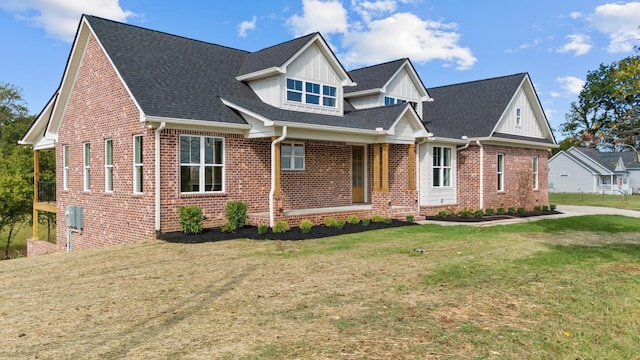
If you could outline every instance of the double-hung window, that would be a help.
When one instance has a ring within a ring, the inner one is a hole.
[[[539,159],[537,155],[534,155],[533,158],[533,189],[536,190],[538,189],[539,180],[538,161]]]
[[[500,153],[498,154],[497,155],[497,190],[500,191],[504,191],[504,154]]]
[[[337,88],[333,86],[325,85],[313,82],[297,80],[296,79],[286,78],[286,97],[287,101],[303,103],[328,107],[336,107]]]
[[[180,135],[180,150],[181,192],[185,193],[224,192],[224,138],[198,136]]]
[[[64,144],[63,149],[63,190],[69,190],[69,146]]]
[[[133,192],[138,194],[143,193],[143,139],[142,135],[134,135],[134,143],[133,174]]]
[[[281,143],[281,169],[286,170],[305,170],[305,157],[304,144],[298,143]]]
[[[105,142],[105,192],[113,192],[113,139],[106,139]]]
[[[433,187],[447,187],[451,186],[451,174],[452,170],[451,161],[451,148],[445,147],[433,147],[433,152],[432,156],[433,162]]]
[[[86,191],[90,191],[90,143],[85,142],[84,144],[83,142],[83,190]]]

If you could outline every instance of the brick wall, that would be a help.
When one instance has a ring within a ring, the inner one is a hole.
[[[84,229],[82,234],[72,234],[73,250],[144,240],[154,236],[153,167],[153,132],[138,121],[140,114],[95,39],[91,37],[78,72],[76,82],[69,99],[59,131],[58,142],[56,146],[57,210],[57,239],[66,239],[65,208],[71,205],[84,207]],[[143,135],[143,150],[145,165],[143,169],[144,186],[142,195],[133,195],[133,135]],[[105,141],[108,137],[113,140],[113,193],[105,193]],[[83,142],[89,142],[91,147],[90,160],[90,191],[83,191]],[[69,146],[69,191],[63,190],[63,159],[62,148],[65,144]],[[65,241],[58,241],[58,248],[64,251]]]

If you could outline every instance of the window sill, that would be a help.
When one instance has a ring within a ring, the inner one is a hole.
[[[228,196],[228,192],[211,192],[201,193],[197,192],[199,193],[179,193],[179,198],[193,198],[212,197],[224,197]]]

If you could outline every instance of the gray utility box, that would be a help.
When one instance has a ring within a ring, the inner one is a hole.
[[[83,208],[79,206],[68,206],[66,211],[67,221],[67,226],[78,229],[83,229]]]

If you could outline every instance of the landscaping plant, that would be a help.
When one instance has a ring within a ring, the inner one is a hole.
[[[310,220],[306,219],[305,219],[303,220],[302,220],[299,226],[299,227],[303,233],[307,234],[310,233],[313,226],[313,224]]]
[[[226,226],[230,231],[234,231],[239,228],[242,228],[246,223],[248,215],[247,216],[248,207],[246,203],[242,201],[230,201],[225,204],[226,216],[228,222]]]
[[[178,209],[180,226],[185,234],[198,234],[202,232],[203,228],[203,216],[202,207],[195,205],[190,206],[183,206]]]
[[[272,231],[274,233],[282,233],[286,232],[290,230],[290,228],[287,222],[282,220],[280,220],[273,226]]]

